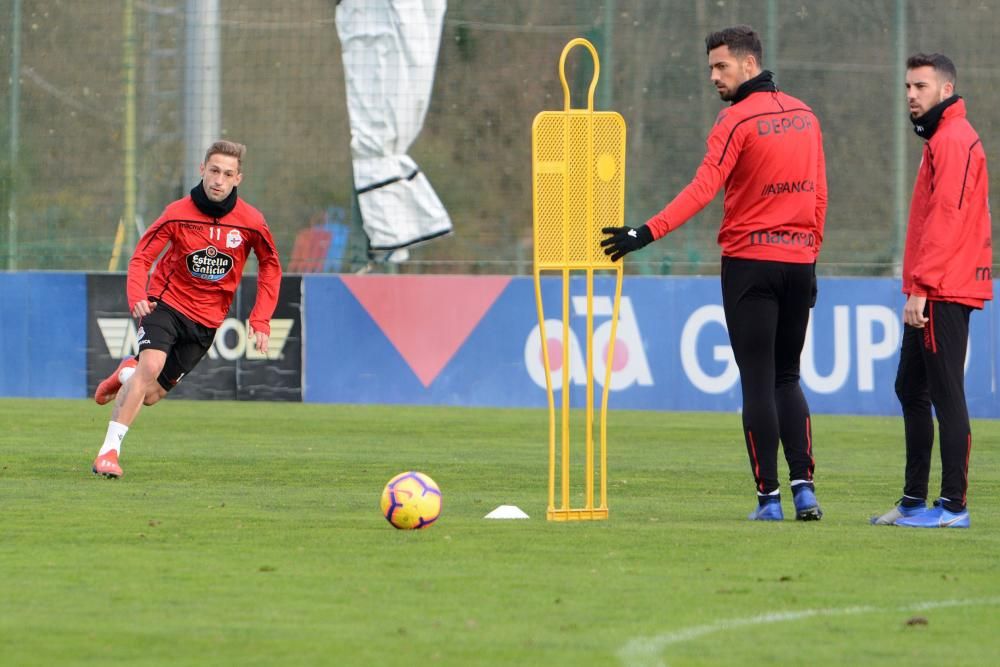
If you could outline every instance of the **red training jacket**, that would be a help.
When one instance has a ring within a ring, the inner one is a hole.
[[[759,91],[720,111],[706,142],[707,150],[693,180],[665,208],[646,223],[655,240],[676,229],[707,205],[724,184],[724,214],[717,241],[725,256],[796,263],[815,263],[822,243],[827,204],[826,168],[819,121],[808,106],[799,100],[781,92]]]
[[[991,220],[988,199],[988,177],[985,153],[978,135],[966,118],[965,100],[960,99],[944,110],[937,128],[925,145],[912,196],[903,263],[903,292],[909,295],[923,295],[929,299],[956,302],[980,309],[993,295],[992,275]]]
[[[189,196],[169,204],[156,222],[143,234],[129,263],[127,283],[127,294],[130,310],[141,300],[149,298],[163,301],[193,320],[210,328],[218,328],[224,320],[239,284],[251,248],[258,259],[258,288],[255,304],[249,319],[254,331],[270,334],[269,322],[275,308],[280,285],[281,269],[277,249],[263,214],[239,198],[232,212],[219,219],[203,214]],[[150,267],[169,242],[170,246],[149,277]]]

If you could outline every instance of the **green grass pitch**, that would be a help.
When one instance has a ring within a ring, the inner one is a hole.
[[[85,401],[1,400],[0,405],[0,663],[7,665],[635,665],[989,665],[1000,655],[1000,449],[1000,421],[975,421],[971,472],[971,530],[911,530],[867,525],[869,514],[887,510],[899,495],[903,460],[900,419],[814,416],[818,495],[826,514],[821,522],[758,524],[745,520],[755,500],[737,415],[613,411],[609,427],[609,521],[558,525],[546,522],[547,418],[545,411],[168,401],[143,411],[124,444],[122,480],[97,479],[89,470],[110,412]],[[425,471],[443,488],[444,510],[436,525],[425,531],[396,531],[380,516],[380,489],[393,474],[409,469]],[[532,516],[528,521],[486,521],[482,517],[499,504],[516,504]]]

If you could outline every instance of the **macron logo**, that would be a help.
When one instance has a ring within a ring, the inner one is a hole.
[[[635,238],[637,238],[637,233],[635,229],[630,229],[627,234],[629,236]]]

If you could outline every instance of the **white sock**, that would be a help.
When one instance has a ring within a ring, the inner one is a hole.
[[[759,497],[772,496],[776,496],[780,495],[780,488],[779,488],[777,489],[776,489],[771,492],[765,494],[758,491],[757,494]]]
[[[131,377],[135,371],[135,367],[126,367],[119,372],[118,377],[120,383],[124,385]]]
[[[101,456],[112,450],[120,452],[121,443],[130,427],[114,421],[110,421],[104,442],[97,456]]]

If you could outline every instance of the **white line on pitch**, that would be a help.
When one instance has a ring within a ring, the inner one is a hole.
[[[713,633],[732,630],[750,626],[770,624],[793,621],[822,616],[844,616],[880,612],[909,612],[940,608],[984,605],[989,606],[1000,605],[1000,597],[978,599],[927,601],[896,607],[876,607],[867,605],[839,608],[811,609],[796,611],[768,613],[749,617],[724,620],[649,637],[640,637],[629,640],[618,652],[619,659],[627,667],[667,667],[662,654],[668,646],[693,640]]]

